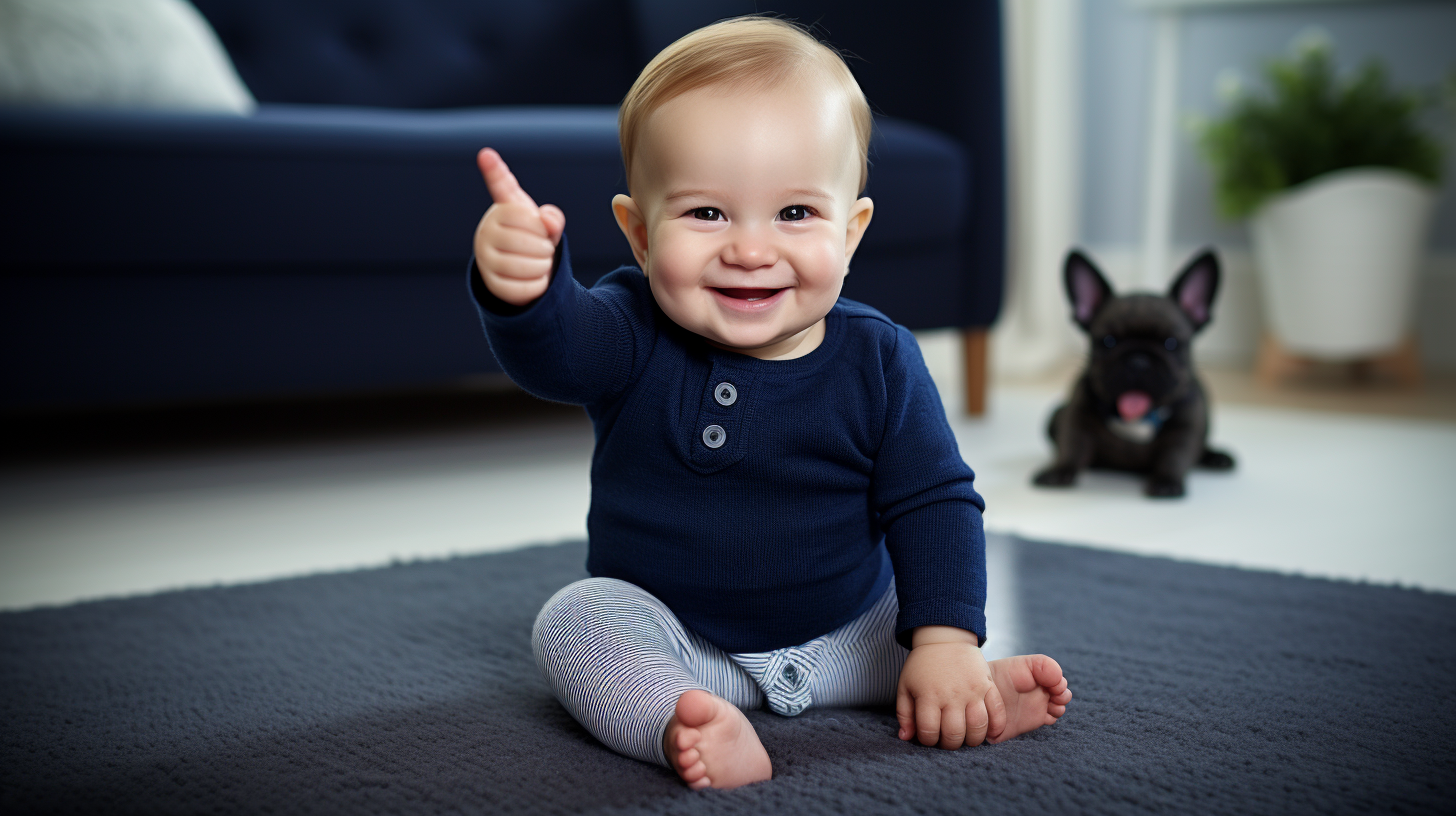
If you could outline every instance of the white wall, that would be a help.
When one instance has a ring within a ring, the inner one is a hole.
[[[1331,37],[1341,68],[1352,68],[1368,57],[1381,58],[1396,85],[1435,85],[1456,68],[1456,3],[1404,1],[1369,3],[1330,2],[1251,4],[1188,8],[1181,13],[1177,94],[1179,115],[1215,116],[1221,110],[1216,91],[1220,75],[1234,68],[1247,85],[1259,81],[1261,61],[1284,53],[1295,36],[1316,25]],[[1148,125],[1155,22],[1150,12],[1125,0],[1082,0],[1081,111],[1080,243],[1091,251],[1114,279],[1129,285],[1138,280],[1143,234]],[[1227,267],[1216,319],[1198,348],[1202,360],[1241,363],[1250,360],[1263,327],[1258,294],[1245,226],[1220,219],[1215,213],[1210,175],[1190,134],[1180,130],[1175,151],[1176,192],[1173,203],[1173,254],[1181,259],[1205,244],[1218,247]],[[1417,327],[1428,367],[1456,371],[1456,217],[1456,122],[1438,118],[1447,149],[1443,191],[1432,232],[1431,259],[1421,284]]]

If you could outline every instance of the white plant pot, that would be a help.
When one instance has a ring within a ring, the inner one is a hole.
[[[1395,349],[1409,330],[1417,274],[1424,259],[1426,239],[1436,198],[1435,189],[1409,173],[1387,168],[1366,167],[1333,172],[1291,188],[1266,202],[1251,220],[1253,247],[1271,329],[1285,350],[1298,355],[1334,360],[1369,358]]]

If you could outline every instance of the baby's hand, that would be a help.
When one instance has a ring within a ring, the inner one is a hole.
[[[917,737],[922,744],[953,750],[965,745],[976,745],[1000,735],[1006,726],[1006,707],[973,633],[951,627],[922,627],[915,632],[914,645],[900,675],[896,707],[900,740],[910,740]]]
[[[555,205],[538,206],[523,189],[498,153],[486,147],[478,154],[477,161],[494,202],[480,221],[474,239],[475,260],[487,287],[496,297],[514,306],[523,306],[539,298],[549,286],[555,250],[564,229],[565,216]]]

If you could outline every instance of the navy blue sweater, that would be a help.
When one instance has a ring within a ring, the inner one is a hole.
[[[931,624],[956,626],[986,636],[983,509],[913,335],[872,308],[841,298],[827,316],[826,335],[820,347],[797,359],[769,361],[721,350],[671,322],[658,308],[641,270],[624,266],[588,290],[573,280],[565,239],[547,293],[521,310],[490,295],[472,262],[469,280],[491,348],[505,371],[526,391],[549,400],[585,405],[595,428],[587,571],[637,584],[664,602],[690,628],[727,652],[758,652],[800,645],[861,615],[895,579],[900,606],[896,636],[908,648],[913,627]]]

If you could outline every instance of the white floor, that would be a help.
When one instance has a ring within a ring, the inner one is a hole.
[[[1222,406],[1217,409],[1215,443],[1237,455],[1238,469],[1229,473],[1193,472],[1183,501],[1155,501],[1144,498],[1135,478],[1113,473],[1087,473],[1073,491],[1052,491],[1031,487],[1028,476],[1048,457],[1024,440],[1041,429],[1052,402],[1043,394],[1005,389],[995,398],[996,421],[960,424],[957,430],[965,457],[978,467],[980,487],[988,498],[987,527],[1033,538],[1095,545],[1112,549],[1212,563],[1456,591],[1456,506],[1450,493],[1456,485],[1456,425],[1425,421],[1339,416],[1243,406]]]
[[[104,464],[11,466],[0,471],[0,610],[177,588],[239,582],[494,550],[584,536],[591,429],[582,421],[447,434],[419,432],[369,442],[300,444],[241,453],[150,456]],[[1240,466],[1230,474],[1194,473],[1184,501],[1148,501],[1132,477],[1091,473],[1072,491],[1031,488],[1029,477],[1051,454],[1042,429],[1060,395],[1049,387],[1000,383],[994,388],[987,418],[961,419],[954,397],[947,399],[962,451],[977,473],[989,530],[1207,562],[1456,592],[1456,424],[1227,405],[1215,408],[1214,442],[1236,454]],[[947,395],[959,393],[952,341],[942,335],[922,337],[927,359]],[[993,619],[1015,628],[1004,601],[1015,581],[1004,553],[991,552]]]

